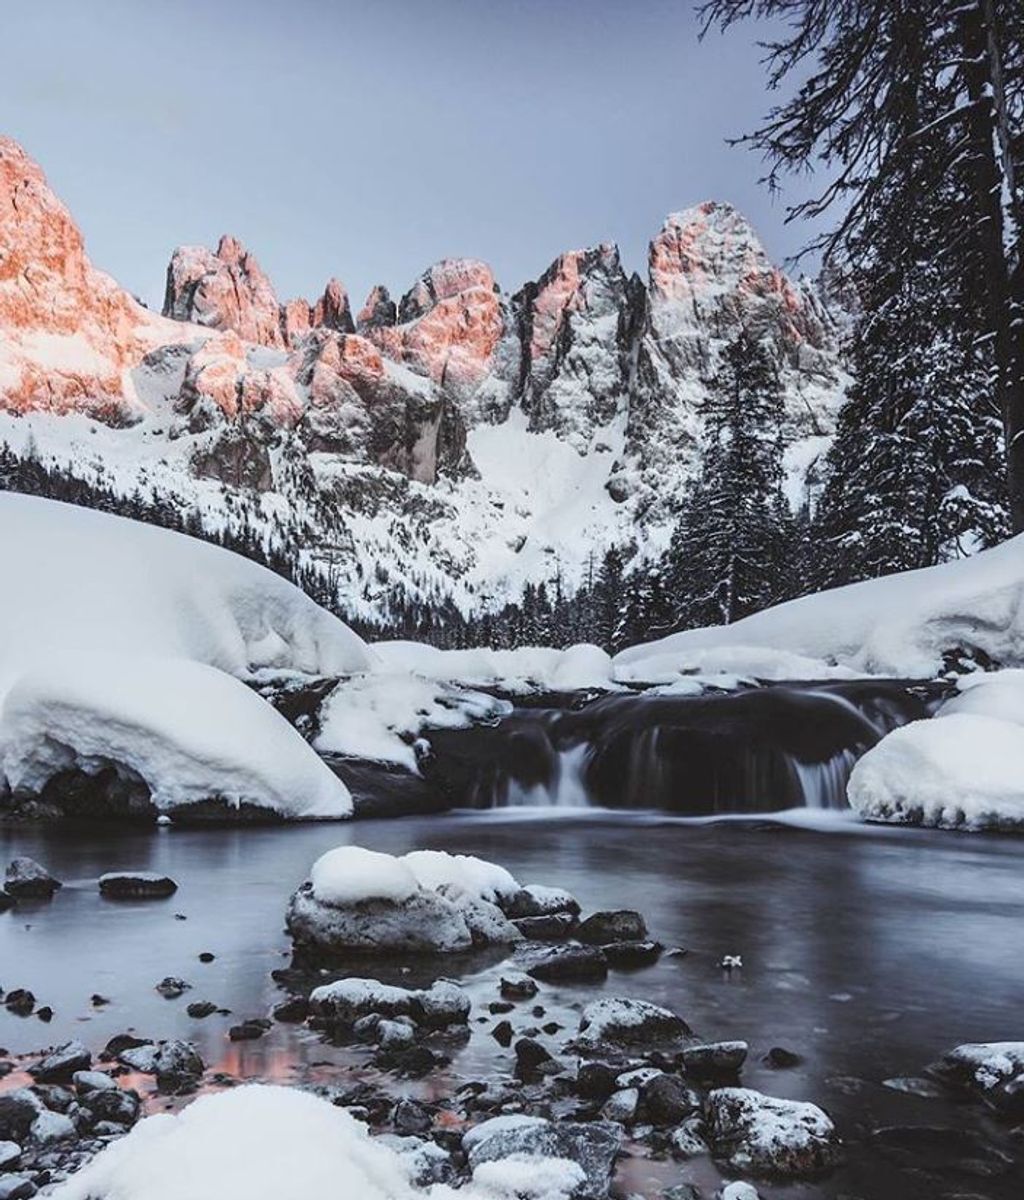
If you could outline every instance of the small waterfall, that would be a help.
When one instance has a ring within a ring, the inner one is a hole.
[[[768,813],[791,808],[844,809],[848,777],[857,759],[893,728],[930,715],[940,696],[941,686],[868,679],[840,683],[780,684],[691,697],[636,694],[609,695],[569,708],[521,706],[495,726],[434,734],[435,770],[442,775],[446,793],[476,807],[618,808],[655,809],[691,816]]]
[[[580,743],[574,746],[558,751],[551,778],[547,781],[525,785],[514,778],[508,778],[504,795],[499,802],[498,807],[587,808],[591,802],[584,780],[585,766],[593,750],[587,743]]]
[[[847,808],[846,787],[851,772],[858,756],[850,749],[839,752],[824,762],[805,763],[795,758],[789,759],[796,781],[803,798],[803,807],[822,810],[842,810]]]

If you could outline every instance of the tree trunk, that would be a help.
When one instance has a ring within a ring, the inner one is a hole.
[[[992,0],[978,0],[959,9],[960,36],[964,60],[964,77],[971,106],[967,122],[971,146],[971,174],[975,189],[978,233],[986,279],[985,301],[995,360],[995,389],[1003,420],[1006,449],[1009,504],[1013,532],[1024,532],[1024,295],[1024,282],[1019,261],[1019,230],[1013,220],[1012,166],[1002,153],[1001,127],[1005,125],[1005,113],[999,107],[1003,98],[1000,51]]]

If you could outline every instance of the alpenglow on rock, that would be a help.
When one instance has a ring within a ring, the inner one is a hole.
[[[485,262],[452,256],[430,266],[402,294],[377,284],[356,316],[342,282],[332,277],[318,300],[281,299],[252,251],[226,235],[215,248],[181,246],[170,259],[163,316],[152,313],[88,262],[81,233],[36,166],[13,141],[0,140],[0,441],[22,457],[28,444],[72,475],[173,508],[181,523],[303,548],[303,565],[344,596],[354,616],[376,621],[387,607],[452,601],[466,613],[519,599],[527,583],[575,591],[610,547],[663,546],[699,461],[703,405],[725,347],[744,330],[762,340],[782,381],[785,414],[779,432],[791,464],[786,493],[799,499],[807,473],[827,445],[846,382],[839,345],[842,316],[814,283],[791,280],[773,266],[749,223],[726,203],[709,202],[672,214],[652,241],[645,277],[628,272],[611,242],[563,253],[535,280],[504,291]],[[116,433],[52,418],[70,414],[124,427]]]

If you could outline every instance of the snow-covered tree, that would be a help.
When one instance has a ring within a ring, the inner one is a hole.
[[[669,587],[677,606],[675,624],[679,627],[732,622],[779,599],[785,590],[786,560],[792,533],[792,518],[782,492],[782,395],[773,361],[761,344],[745,331],[723,349],[719,375],[713,380],[701,408],[704,423],[703,456],[699,475],[684,504],[668,555]]]
[[[982,406],[987,414],[990,393],[1004,424],[1009,503],[1013,530],[1024,529],[1024,81],[1024,3],[1020,0],[707,0],[700,8],[708,26],[726,27],[746,18],[773,20],[781,33],[767,48],[768,81],[774,90],[791,80],[799,81],[794,92],[768,114],[763,125],[745,140],[768,156],[773,186],[787,173],[823,167],[828,180],[820,194],[790,210],[793,215],[819,216],[833,207],[840,213],[836,227],[821,240],[828,251],[842,253],[875,222],[893,182],[909,179],[923,193],[940,178],[957,184],[941,220],[934,223],[923,255],[953,291],[965,274],[974,282],[967,309],[950,313],[958,335],[975,338],[978,311],[991,352],[990,372]],[[917,152],[938,131],[944,136],[935,156]],[[925,93],[935,97],[927,112],[915,103]]]

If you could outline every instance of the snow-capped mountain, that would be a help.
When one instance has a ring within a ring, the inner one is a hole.
[[[710,202],[670,215],[651,244],[646,281],[625,272],[614,244],[567,252],[515,293],[503,292],[485,262],[451,258],[431,266],[397,301],[379,284],[356,314],[342,283],[332,278],[318,301],[281,301],[252,253],[228,236],[215,249],[180,247],[170,259],[163,316],[154,315],[89,262],[79,229],[34,162],[10,139],[0,141],[0,439],[16,454],[32,453],[82,479],[176,509],[208,530],[249,528],[266,543],[284,544],[340,589],[350,613],[380,618],[388,596],[452,600],[467,613],[517,597],[525,584],[555,578],[570,592],[610,545],[630,546],[642,559],[662,549],[698,456],[699,410],[723,345],[744,328],[768,345],[785,388],[785,437],[796,492],[807,466],[827,441],[844,387],[838,317],[813,281],[792,281],[771,264],[750,224],[728,204]]]

